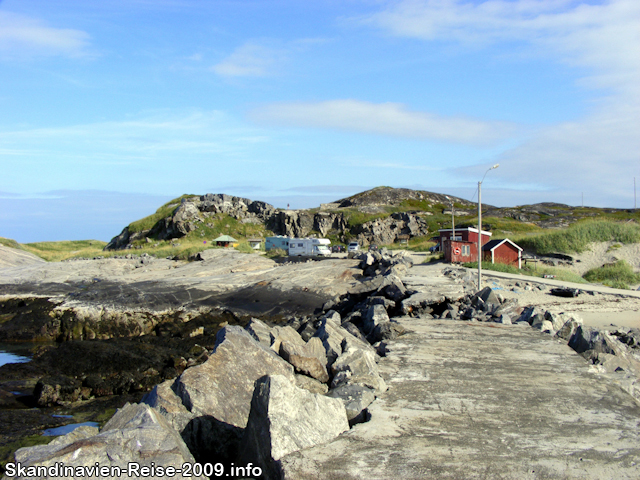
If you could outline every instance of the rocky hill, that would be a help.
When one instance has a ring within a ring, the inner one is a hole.
[[[224,194],[186,195],[163,206],[154,214],[128,226],[106,246],[104,250],[117,250],[131,248],[142,244],[169,240],[174,241],[185,238],[213,238],[223,233],[235,235],[240,239],[252,236],[284,235],[294,237],[314,235],[331,238],[335,242],[359,241],[362,245],[375,244],[390,244],[404,239],[437,235],[437,229],[450,227],[453,212],[456,218],[456,226],[476,226],[477,204],[461,198],[437,193],[400,188],[378,187],[373,189],[311,209],[289,210],[278,209],[267,203]],[[581,219],[602,216],[618,219],[639,219],[638,213],[628,210],[582,208],[552,203],[543,203],[534,205],[503,208],[483,204],[484,228],[508,234],[526,232],[549,228],[565,227]]]

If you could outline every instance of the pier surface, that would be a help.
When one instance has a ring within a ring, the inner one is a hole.
[[[369,407],[371,420],[354,428],[331,443],[291,454],[281,460],[286,479],[514,479],[640,479],[640,405],[616,384],[615,377],[599,374],[597,369],[559,340],[526,326],[402,317],[398,321],[410,332],[389,343],[388,354],[378,364],[390,388]]]

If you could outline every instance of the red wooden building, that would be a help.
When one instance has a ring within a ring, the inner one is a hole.
[[[451,263],[458,263],[475,262],[478,258],[478,239],[479,233],[478,229],[470,227],[456,228],[454,239],[452,229],[445,229],[439,230],[439,239],[441,251],[443,251],[445,261]],[[482,258],[484,262],[499,263],[511,265],[521,268],[522,253],[523,249],[508,239],[491,240],[492,233],[487,231],[482,231]]]
[[[444,254],[445,261],[451,263],[461,263],[477,261],[478,255],[478,239],[479,233],[478,229],[471,227],[455,228],[455,237],[452,239],[453,229],[445,229],[439,230],[439,237],[440,247]],[[492,234],[487,231],[481,231],[482,244],[489,242]]]
[[[521,269],[522,255],[523,249],[508,239],[503,239],[501,240],[492,240],[483,245],[482,249],[483,253],[483,261],[494,263],[500,263],[514,266]]]

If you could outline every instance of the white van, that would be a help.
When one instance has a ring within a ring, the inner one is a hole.
[[[289,241],[289,247],[288,252],[289,256],[331,256],[330,245],[330,240],[322,238],[306,238],[302,239],[296,238],[291,238]]]

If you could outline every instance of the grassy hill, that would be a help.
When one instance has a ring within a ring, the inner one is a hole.
[[[565,253],[580,252],[592,241],[640,242],[640,212],[631,210],[579,207],[550,203],[540,204],[501,208],[483,204],[483,228],[492,232],[494,238],[510,238],[531,253]],[[322,211],[340,213],[345,217],[349,230],[376,219],[383,219],[400,212],[411,212],[424,220],[428,225],[429,235],[411,238],[408,245],[409,250],[425,251],[435,243],[431,239],[442,228],[451,228],[451,209],[453,204],[456,227],[477,227],[477,207],[475,203],[456,197],[424,191],[378,187],[322,206]],[[158,257],[187,258],[192,254],[207,248],[212,248],[211,240],[222,234],[228,234],[239,240],[239,250],[250,251],[247,238],[268,236],[274,234],[264,224],[244,223],[226,214],[218,213],[195,225],[195,229],[182,238],[166,240],[141,236],[132,242],[133,250],[102,251],[106,243],[94,240],[20,244],[8,239],[0,239],[4,245],[29,251],[49,261],[58,261],[76,257],[86,258],[147,253]],[[163,220],[172,216],[183,200],[199,196],[187,194],[167,202],[150,215],[127,225],[130,233],[150,231]],[[307,210],[310,214],[318,212],[320,208]],[[388,247],[398,248],[397,244]],[[337,237],[331,238],[336,243]]]

